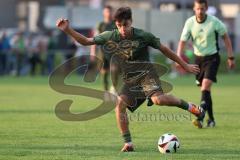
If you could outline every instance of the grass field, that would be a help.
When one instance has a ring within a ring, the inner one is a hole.
[[[60,101],[67,98],[74,99],[72,111],[79,111],[83,112],[95,107],[101,101],[79,96],[64,95],[54,91],[49,87],[47,77],[37,77],[33,78],[27,77],[18,78],[14,77],[0,77],[0,159],[3,160],[68,160],[80,160],[85,159],[104,160],[121,159],[128,160],[132,159],[139,160],[145,159],[190,160],[203,160],[210,159],[221,160],[240,159],[240,123],[239,119],[240,111],[239,107],[240,103],[240,75],[227,74],[229,75],[218,75],[219,83],[213,87],[214,110],[217,124],[216,128],[208,129],[205,128],[200,130],[195,128],[191,125],[191,121],[192,117],[187,113],[177,108],[159,107],[158,106],[148,107],[144,104],[136,113],[130,114],[131,119],[130,124],[134,143],[136,147],[136,152],[132,153],[119,153],[122,146],[122,140],[116,125],[114,110],[103,116],[93,120],[82,122],[69,122],[63,121],[57,118],[54,112],[55,104]],[[199,90],[194,84],[194,76],[187,76],[168,81],[173,84],[174,88],[171,93],[178,96],[196,103],[199,103],[200,94]],[[160,135],[169,132],[175,134],[180,139],[181,145],[179,152],[175,154],[164,155],[159,153],[157,146],[157,142]],[[80,78],[75,76],[68,79],[67,82],[77,84],[80,82]],[[90,86],[98,89],[102,88],[99,81]],[[157,118],[152,118],[151,115],[155,115]]]

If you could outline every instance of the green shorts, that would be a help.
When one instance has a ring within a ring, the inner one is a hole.
[[[126,97],[127,97],[127,103],[128,107],[127,108],[132,112],[133,112],[142,104],[143,104],[146,99],[150,100],[151,102],[151,97],[154,93],[159,92],[163,93],[162,87],[161,86],[161,82],[159,79],[158,74],[154,71],[150,71],[152,72],[146,73],[147,74],[141,76],[141,77],[134,80],[129,81],[125,82],[121,90],[120,95],[120,96],[123,95]]]

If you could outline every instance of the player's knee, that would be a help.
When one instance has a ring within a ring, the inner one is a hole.
[[[152,102],[156,105],[164,105],[164,99],[160,96],[155,96],[153,97],[152,98]]]
[[[207,79],[204,79],[202,83],[201,91],[202,90],[206,90],[210,91],[212,83],[212,81]]]
[[[211,85],[207,84],[203,85],[202,84],[201,90],[206,90],[210,91],[211,89]]]
[[[126,111],[126,106],[124,100],[121,98],[119,98],[117,102],[117,104],[115,108],[115,112],[119,112],[120,111],[121,112]]]
[[[205,87],[201,87],[201,91],[210,91],[212,89],[210,87],[204,86]]]

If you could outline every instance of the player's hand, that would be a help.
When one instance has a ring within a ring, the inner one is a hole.
[[[234,69],[235,67],[235,60],[232,60],[229,59],[227,60],[228,66],[229,69]]]
[[[197,74],[200,72],[200,69],[198,65],[192,64],[187,64],[184,68],[186,71],[190,73]]]
[[[69,21],[66,19],[61,18],[57,20],[56,25],[60,30],[65,31],[69,28]]]

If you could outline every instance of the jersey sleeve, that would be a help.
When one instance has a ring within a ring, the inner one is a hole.
[[[191,26],[190,22],[191,24],[190,20],[187,20],[185,23],[182,33],[180,39],[182,41],[188,41],[190,39],[191,35]]]
[[[227,31],[226,27],[223,22],[218,19],[216,19],[216,24],[215,22],[216,30],[220,36],[223,36]]]
[[[151,33],[147,32],[146,31],[145,38],[147,39],[148,43],[148,45],[156,49],[159,49],[161,43],[160,42],[160,38],[158,38]]]
[[[102,32],[101,34],[96,35],[93,39],[95,44],[99,45],[103,45],[104,44],[109,40],[112,33],[111,31],[104,31],[106,32]]]

